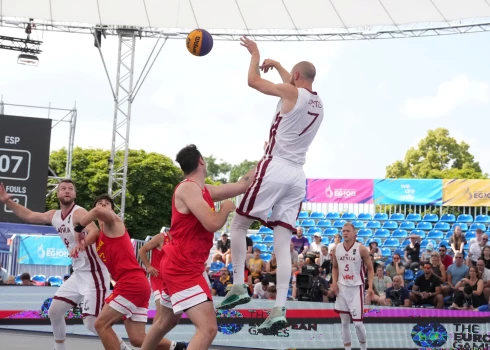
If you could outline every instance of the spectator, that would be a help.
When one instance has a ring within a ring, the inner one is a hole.
[[[434,249],[434,247],[432,243],[428,243],[424,252],[422,252],[420,261],[421,263],[430,262],[432,253]]]
[[[272,252],[271,256],[271,260],[267,263],[266,264],[266,271],[265,278],[267,278],[267,279],[275,284],[276,282],[276,276],[277,262],[276,257],[274,252]]]
[[[15,283],[15,276],[10,275],[9,277],[8,275],[8,278],[5,284],[14,285]]]
[[[371,241],[369,244],[369,248],[370,254],[372,254],[374,258],[374,260],[378,263],[380,263],[382,258],[380,250],[378,246],[378,242],[376,241]]]
[[[268,287],[274,285],[274,284],[270,282],[265,278],[263,278],[261,282],[256,283],[254,287],[253,298],[258,299],[268,299]]]
[[[424,273],[416,278],[410,294],[410,298],[414,305],[419,305],[430,304],[434,305],[438,309],[443,309],[443,297],[441,293],[441,288],[439,279],[433,275],[432,271],[432,267],[430,263],[424,263],[423,268]]]
[[[224,267],[220,269],[220,277],[215,279],[213,282],[212,287],[212,295],[215,296],[219,296],[223,297],[226,295],[227,291],[227,286],[232,284],[233,282],[228,270],[226,267]]]
[[[442,291],[444,295],[448,295],[454,292],[456,284],[468,274],[468,266],[464,264],[463,257],[463,253],[457,252],[454,257],[455,263],[451,265],[448,269],[446,274],[447,282],[447,286],[442,286]]]
[[[291,239],[292,243],[293,243],[294,249],[298,254],[299,258],[305,258],[306,254],[308,251],[309,246],[309,242],[307,238],[303,235],[303,229],[302,227],[298,227],[296,236],[293,235]]]
[[[307,251],[306,258],[308,259],[313,263],[319,265],[320,256],[321,252],[321,248],[324,246],[321,242],[321,237],[322,239],[321,233],[317,232],[316,232],[313,237],[314,241],[309,245],[308,253]]]
[[[275,285],[270,285],[267,290],[268,299],[271,300],[275,300],[277,295],[277,290]]]
[[[246,255],[246,262],[248,262],[253,256],[253,243],[252,239],[248,236],[246,236],[246,248],[247,246]]]
[[[430,257],[430,261],[429,261],[432,266],[432,273],[439,278],[441,284],[445,283],[446,281],[446,271],[444,266],[441,262],[440,256],[437,252],[433,252]]]
[[[412,233],[409,238],[410,238],[410,244],[406,246],[404,256],[405,261],[404,266],[407,269],[411,269],[413,270],[418,268],[420,264],[420,245],[421,237],[417,235]]]
[[[475,243],[481,243],[483,234],[485,232],[479,228],[475,230],[475,237],[471,239],[470,238],[469,244],[470,246]]]
[[[386,275],[392,279],[394,281],[395,276],[400,276],[401,278],[401,285],[404,286],[404,278],[405,268],[402,263],[401,261],[401,257],[398,253],[394,253],[392,256],[392,261],[386,268]]]
[[[295,249],[294,251],[294,245],[292,241],[290,244],[290,249],[292,266],[292,270],[295,271],[298,267],[299,254],[298,253]]]
[[[479,301],[477,297],[473,293],[473,288],[469,285],[465,285],[462,292],[458,293],[457,297],[455,297],[450,309],[463,310],[472,310],[481,305],[478,305]]]
[[[464,307],[465,299],[468,299],[466,295],[472,293],[472,301],[471,306],[476,307],[474,308],[484,305],[486,302],[483,295],[484,285],[483,281],[480,277],[477,267],[471,266],[468,271],[468,275],[464,278],[459,281],[456,285],[456,289],[452,306],[455,305],[460,308]]]
[[[481,257],[477,262],[476,267],[477,267],[480,278],[482,279],[484,284],[484,288],[483,292],[485,300],[489,301],[490,297],[490,269],[485,268],[485,262]]]
[[[6,283],[8,279],[8,274],[6,269],[4,268],[3,267],[1,260],[0,262],[0,284],[6,284]]]
[[[366,298],[366,304],[369,304],[369,302],[375,302],[380,305],[387,306],[385,293],[386,289],[392,286],[392,279],[388,276],[384,276],[383,266],[378,266],[373,281],[374,296],[370,299],[368,295]]]
[[[321,248],[319,261],[320,271],[321,275],[324,277],[328,274],[330,273],[330,256],[328,252],[328,247],[324,245]]]
[[[450,246],[454,253],[459,252],[463,253],[464,249],[464,246],[467,242],[465,237],[462,233],[461,227],[459,225],[454,228],[454,232],[452,236],[450,237],[449,242]]]
[[[31,277],[29,273],[25,272],[26,273],[22,273],[20,277],[21,279],[21,285],[28,286],[36,285],[35,284],[35,283],[31,281]]]
[[[441,260],[442,263],[445,267],[446,271],[453,262],[453,258],[447,254],[447,248],[445,245],[441,244],[439,247],[439,253]]]
[[[227,265],[230,263],[231,259],[231,242],[226,232],[221,233],[221,238],[222,239],[217,242],[217,250],[213,257],[212,263],[213,262],[217,262],[215,261],[220,260],[223,262]]]
[[[483,252],[483,248],[487,245],[488,241],[488,235],[486,234],[482,234],[480,242],[476,242],[470,245],[470,247],[468,253],[466,264],[469,266],[476,266],[477,259],[481,257]]]
[[[254,257],[249,260],[249,268],[251,275],[253,283],[255,283],[256,278],[257,279],[261,280],[263,276],[262,275],[265,269],[265,265],[263,260],[260,258],[261,250],[257,248],[255,249],[254,250]]]
[[[490,246],[486,246],[482,249],[482,253],[481,258],[484,262],[486,268],[489,269],[490,269]]]
[[[386,289],[385,293],[386,295],[385,305],[411,307],[410,295],[410,291],[403,286],[403,278],[397,275],[393,279],[393,286]]]

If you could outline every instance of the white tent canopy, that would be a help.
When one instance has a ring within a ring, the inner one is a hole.
[[[272,31],[295,32],[299,34],[320,33],[326,29],[342,31],[348,33],[355,28],[366,27],[388,27],[401,29],[409,25],[414,25],[422,23],[434,28],[449,28],[460,25],[464,21],[470,20],[471,24],[490,23],[490,0],[0,0],[0,18],[3,22],[15,20],[21,22],[27,22],[30,17],[37,23],[47,25],[75,27],[83,25],[131,26],[183,32],[198,28],[204,28],[215,32],[221,30],[233,30],[245,33]]]

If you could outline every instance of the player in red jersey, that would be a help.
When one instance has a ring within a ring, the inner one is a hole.
[[[81,242],[82,246],[78,248],[79,250],[86,246],[95,242],[97,254],[107,267],[111,276],[116,282],[113,292],[105,301],[105,305],[96,320],[95,327],[106,350],[119,350],[119,341],[111,326],[122,318],[131,344],[136,347],[141,346],[145,337],[145,328],[147,321],[148,306],[151,293],[145,270],[138,264],[130,237],[121,218],[114,213],[114,202],[108,194],[103,194],[95,199],[94,208],[83,217],[75,228],[76,232],[82,232],[85,226],[97,219],[100,227],[100,232],[92,232]],[[157,349],[168,350],[180,350],[185,349],[185,344],[172,342],[163,338],[157,345]]]
[[[196,332],[190,342],[188,349],[193,350],[200,349],[207,350],[216,336],[217,330],[216,315],[209,286],[203,275],[204,268],[212,247],[214,238],[214,232],[222,228],[231,212],[235,210],[234,204],[230,201],[225,199],[234,197],[245,192],[249,186],[255,169],[251,170],[237,182],[218,186],[206,185],[205,180],[207,174],[205,161],[195,145],[188,145],[178,152],[176,159],[187,178],[176,186],[172,202],[172,222],[170,230],[172,237],[171,243],[163,247],[165,253],[160,266],[163,282],[163,292],[170,296],[171,303],[166,302],[162,297],[162,315],[157,322],[153,324],[143,343],[142,350],[153,350],[160,339],[176,325],[184,311],[196,327]],[[214,202],[224,200],[218,213],[214,208]]]
[[[160,233],[156,235],[139,249],[138,254],[142,262],[146,267],[147,272],[150,276],[150,281],[152,292],[153,292],[156,309],[156,314],[153,320],[154,323],[161,316],[161,310],[162,306],[160,300],[162,296],[162,286],[163,282],[159,271],[160,267],[160,263],[163,256],[163,246],[169,243],[171,238],[170,234],[164,231],[165,227],[163,227]],[[149,262],[147,255],[151,250],[151,259]]]

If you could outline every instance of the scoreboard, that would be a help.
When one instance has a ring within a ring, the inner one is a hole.
[[[12,200],[34,211],[41,212],[45,211],[49,158],[52,119],[35,118],[5,115],[0,115],[0,180],[4,185],[7,193],[13,196]],[[23,222],[18,218],[4,204],[0,202],[0,222]]]

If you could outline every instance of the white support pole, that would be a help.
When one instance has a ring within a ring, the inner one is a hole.
[[[115,203],[115,210],[124,219],[127,177],[130,125],[133,89],[135,42],[138,31],[129,29],[119,29],[118,34],[119,41],[118,52],[118,60],[115,93],[113,130],[111,154],[109,161],[109,182],[108,191]]]

